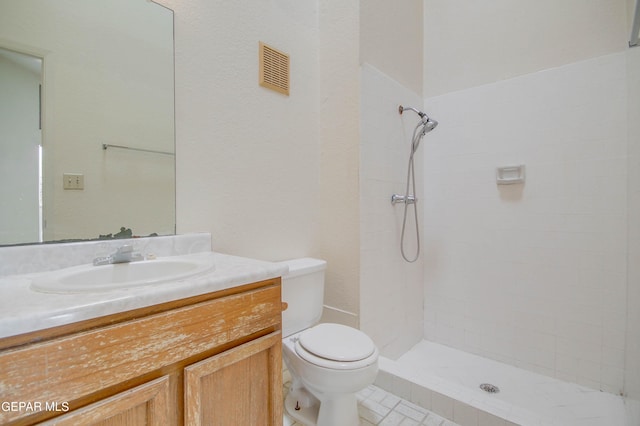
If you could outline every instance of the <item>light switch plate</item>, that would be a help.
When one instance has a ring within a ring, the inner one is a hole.
[[[63,190],[84,190],[84,175],[75,173],[63,173]]]

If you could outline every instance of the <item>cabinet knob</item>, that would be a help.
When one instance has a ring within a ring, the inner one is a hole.
[[[287,302],[283,302],[281,303],[282,309],[280,310],[284,311],[288,308],[288,304]]]

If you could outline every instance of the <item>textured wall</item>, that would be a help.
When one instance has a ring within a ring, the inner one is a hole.
[[[320,163],[319,213],[319,224],[316,237],[318,253],[328,261],[325,295],[325,305],[335,309],[325,310],[324,320],[344,323],[354,326],[358,326],[359,302],[359,283],[360,264],[358,256],[360,242],[358,184],[359,162],[360,114],[358,101],[360,96],[358,59],[359,45],[358,35],[359,3],[331,0],[319,2],[319,24],[320,28],[319,43],[319,132],[320,150],[318,154]]]
[[[313,252],[318,218],[319,165],[318,112],[318,20],[316,3],[303,3],[291,1],[261,2],[185,2],[167,0],[162,3],[175,10],[176,88],[176,123],[177,225],[179,233],[195,231],[211,232],[215,251],[273,260],[309,255]],[[260,40],[291,56],[291,95],[287,97],[258,85],[258,44]]]
[[[425,0],[425,21],[424,91],[426,96],[433,96],[562,65],[625,49],[627,36],[626,17],[627,0],[597,0],[586,2],[579,0],[567,0],[560,2],[553,0],[527,1],[493,0],[489,2],[472,2],[461,0]]]
[[[360,62],[371,64],[387,75],[414,92],[421,95],[423,91],[423,0],[407,0],[400,2],[384,0],[369,0],[360,2]]]
[[[184,2],[165,0],[164,4],[175,10],[176,42],[177,232],[202,231],[211,232],[215,250],[268,260],[277,260],[305,256],[321,257],[328,261],[325,303],[336,309],[335,321],[358,324],[358,141],[358,4],[339,2],[300,2],[285,0],[266,2]],[[287,97],[258,86],[258,44],[260,40],[291,55],[291,95]]]

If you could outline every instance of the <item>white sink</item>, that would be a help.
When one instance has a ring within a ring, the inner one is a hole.
[[[151,260],[96,266],[89,264],[77,266],[40,274],[32,279],[31,288],[37,291],[51,293],[84,293],[142,286],[171,281],[179,281],[195,275],[214,270],[213,253],[199,253],[197,254],[168,257],[163,257]]]

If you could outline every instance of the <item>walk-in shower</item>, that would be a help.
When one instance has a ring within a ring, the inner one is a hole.
[[[407,175],[405,191],[404,195],[400,194],[393,194],[391,198],[392,204],[403,203],[404,209],[400,248],[403,259],[408,262],[412,263],[418,259],[420,252],[420,239],[416,192],[415,177],[414,156],[424,135],[434,129],[439,123],[432,119],[425,113],[413,107],[405,107],[400,105],[398,109],[400,115],[406,110],[412,110],[419,115],[420,120],[414,129],[411,143],[411,147],[407,171]],[[414,214],[416,245],[415,255],[411,257],[407,256],[405,249],[405,240],[407,216],[410,208],[412,208]]]

